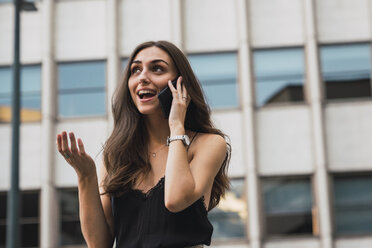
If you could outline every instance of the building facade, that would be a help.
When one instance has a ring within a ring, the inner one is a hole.
[[[372,247],[372,95],[371,78],[372,0],[43,0],[35,1],[38,11],[21,13],[21,75],[22,109],[20,175],[22,197],[21,218],[21,247],[85,247],[79,226],[77,192],[77,179],[74,171],[58,153],[55,143],[56,134],[63,130],[72,131],[85,142],[86,151],[95,158],[98,171],[102,164],[102,146],[112,130],[110,99],[121,77],[128,56],[136,45],[146,40],[169,40],[182,49],[188,57],[202,85],[216,125],[229,135],[233,153],[229,171],[232,187],[218,207],[208,214],[214,227],[212,247],[287,248],[325,248]],[[14,8],[10,1],[0,0],[0,247],[5,247],[6,217],[6,198],[10,185],[11,128],[10,124],[11,82],[11,68],[13,57]]]

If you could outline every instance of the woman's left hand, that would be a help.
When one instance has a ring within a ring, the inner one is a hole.
[[[182,77],[180,76],[177,80],[177,89],[173,86],[170,80],[168,81],[168,85],[172,93],[173,98],[172,103],[172,104],[169,116],[169,124],[171,135],[180,135],[184,134],[185,130],[184,129],[184,123],[186,115],[188,105],[189,105],[191,101],[190,97],[187,92],[186,88],[182,82]]]

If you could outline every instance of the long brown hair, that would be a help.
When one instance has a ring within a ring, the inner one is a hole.
[[[133,186],[137,178],[142,174],[149,172],[151,168],[148,156],[148,134],[144,124],[143,116],[140,114],[132,100],[128,86],[128,80],[131,75],[130,67],[133,60],[140,51],[146,48],[153,47],[157,47],[168,53],[175,65],[179,75],[182,76],[186,89],[192,100],[188,107],[185,120],[185,129],[197,132],[217,134],[227,139],[227,136],[223,133],[214,127],[211,121],[210,114],[210,109],[206,103],[202,89],[186,57],[176,46],[169,42],[165,41],[150,41],[138,45],[130,56],[124,72],[124,76],[122,82],[118,87],[115,92],[112,99],[112,109],[114,124],[113,131],[104,146],[103,154],[104,158],[104,162],[107,173],[102,185],[104,189],[105,193],[115,196],[120,195],[130,190]],[[227,176],[227,170],[230,159],[231,147],[227,141],[228,147],[224,161],[218,173],[215,178],[212,189],[211,198],[208,209],[214,208],[219,202],[221,197],[229,187],[229,180]]]

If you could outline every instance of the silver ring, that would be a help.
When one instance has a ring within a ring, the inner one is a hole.
[[[186,100],[189,98],[187,97],[181,97]]]

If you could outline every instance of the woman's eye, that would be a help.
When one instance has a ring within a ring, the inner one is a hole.
[[[132,68],[131,71],[133,74],[139,72],[140,70],[140,68],[136,66]]]
[[[154,66],[153,69],[153,71],[158,72],[162,72],[163,70],[164,69],[160,66]]]

